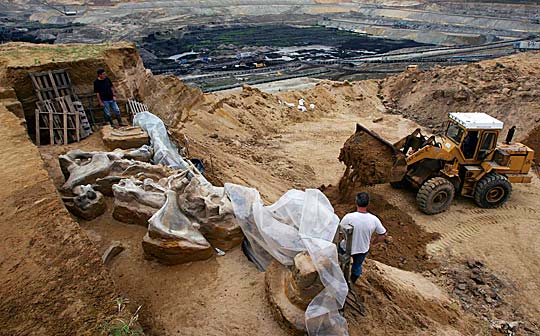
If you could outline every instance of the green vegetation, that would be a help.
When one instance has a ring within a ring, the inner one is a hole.
[[[142,335],[143,333],[142,328],[141,330],[137,323],[138,319],[138,314],[142,306],[139,306],[135,312],[127,318],[118,318],[110,319],[101,324],[99,328],[103,335],[114,336],[129,336]],[[122,315],[125,314],[126,305],[130,301],[126,298],[119,297],[114,301],[116,306],[118,315]]]

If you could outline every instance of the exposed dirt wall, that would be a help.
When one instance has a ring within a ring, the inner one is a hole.
[[[537,164],[540,164],[540,125],[538,125],[531,131],[525,139],[523,139],[523,143],[535,150],[535,159]]]
[[[2,144],[0,151],[1,178],[0,203],[2,241],[0,248],[0,335],[98,335],[96,327],[106,318],[114,314],[114,301],[117,291],[96,250],[76,222],[70,217],[43,166],[38,150],[30,141],[19,119],[13,114],[0,106],[0,137]]]
[[[118,92],[118,102],[121,110],[125,110],[125,100],[132,98],[141,100],[148,105],[151,111],[161,117],[167,125],[174,126],[186,118],[190,110],[201,100],[203,95],[200,90],[189,88],[175,77],[171,76],[154,76],[146,71],[137,50],[133,44],[123,43],[114,44],[80,45],[57,45],[51,46],[26,43],[8,43],[0,47],[0,80],[3,86],[14,88],[18,99],[22,103],[30,134],[34,134],[34,113],[37,99],[29,76],[29,72],[38,72],[61,69],[68,69],[69,75],[78,95],[93,94],[93,82],[96,78],[96,69],[104,68],[108,76],[113,82]],[[83,104],[87,104],[87,100],[83,100]],[[93,104],[97,104],[96,98]]]

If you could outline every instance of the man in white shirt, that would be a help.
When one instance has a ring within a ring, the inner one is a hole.
[[[357,212],[346,214],[341,221],[340,225],[344,228],[353,227],[351,255],[353,259],[350,279],[353,285],[362,273],[362,265],[368,253],[371,244],[375,245],[383,241],[387,235],[387,231],[378,218],[367,211],[367,207],[369,203],[369,194],[365,192],[361,192],[356,195]],[[371,238],[374,232],[378,234],[375,238],[372,243]]]

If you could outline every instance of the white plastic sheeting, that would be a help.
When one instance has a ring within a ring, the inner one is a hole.
[[[160,164],[175,169],[180,169],[185,170],[189,169],[189,165],[178,152],[177,148],[170,140],[165,126],[163,122],[160,118],[149,112],[145,111],[136,114],[133,121],[133,124],[140,127],[147,132],[151,140],[151,144],[153,148],[154,154],[153,160],[154,164]]]
[[[233,184],[225,184],[225,192],[230,199],[237,219],[252,248],[252,255],[260,265],[266,268],[273,258],[285,265],[293,265],[293,259],[296,254],[302,251],[308,251],[318,272],[325,289],[314,298],[307,308],[305,315],[308,334],[324,336],[337,335],[348,335],[347,322],[337,311],[343,307],[348,291],[348,287],[338,263],[338,257],[336,247],[332,242],[340,220],[335,214],[330,203],[324,194],[316,189],[308,189],[304,192],[297,190],[290,190],[275,203],[269,206],[264,205],[257,190]]]

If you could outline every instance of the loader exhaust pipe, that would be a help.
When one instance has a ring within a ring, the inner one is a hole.
[[[508,131],[506,138],[504,142],[506,144],[510,144],[514,136],[516,128],[516,126],[512,126]]]

